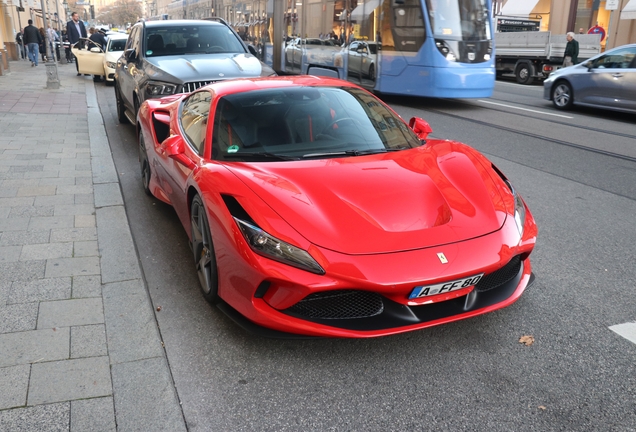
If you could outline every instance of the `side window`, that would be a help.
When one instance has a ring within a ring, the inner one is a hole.
[[[186,99],[183,104],[181,113],[180,122],[189,143],[192,147],[199,155],[203,155],[207,126],[211,100],[211,94],[207,91],[201,91],[193,94]]]
[[[130,49],[134,47],[134,41],[138,32],[139,27],[135,27],[131,32],[127,41],[125,48],[126,50]]]
[[[354,42],[350,44],[350,51],[354,51],[354,52],[356,51],[358,47],[358,43],[356,42]]]
[[[628,68],[633,67],[632,64],[636,55],[636,50],[631,49],[627,48],[628,49],[619,50],[615,52],[606,54],[598,58],[594,63],[594,68],[602,69],[617,68]]]

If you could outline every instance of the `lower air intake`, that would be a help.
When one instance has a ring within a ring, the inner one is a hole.
[[[382,297],[378,294],[364,291],[354,290],[343,290],[339,291],[333,291],[311,294],[293,306],[283,312],[302,318],[313,319],[349,319],[373,317],[382,313],[384,308]]]
[[[507,264],[505,266],[494,272],[484,276],[475,287],[476,292],[485,292],[503,285],[513,279],[519,274],[521,267],[521,260],[520,256],[516,256]]]

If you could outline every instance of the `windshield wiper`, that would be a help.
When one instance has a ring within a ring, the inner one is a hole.
[[[367,155],[397,151],[408,149],[405,147],[398,148],[389,148],[377,149],[357,150],[357,149],[341,151],[329,152],[315,153],[311,153],[301,156],[306,159],[313,158],[327,157],[348,156],[356,156]]]
[[[244,159],[242,158],[253,160],[264,159],[284,161],[299,160],[299,158],[278,154],[266,152],[238,152],[236,153],[227,153],[223,155],[224,159]]]

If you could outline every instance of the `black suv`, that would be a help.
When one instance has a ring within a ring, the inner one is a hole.
[[[231,27],[221,19],[212,20],[184,20],[139,22],[132,27],[124,52],[118,61],[115,73],[115,91],[119,121],[123,123],[127,120],[134,124],[138,109],[144,100],[173,94],[190,92],[211,82],[233,78],[254,77],[275,75],[275,71],[257,59],[254,47],[246,45]]]

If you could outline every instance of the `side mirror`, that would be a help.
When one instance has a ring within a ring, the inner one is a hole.
[[[135,49],[127,49],[126,51],[125,49],[124,55],[125,59],[129,62],[132,62],[136,60],[136,58],[137,58]]]
[[[258,53],[256,49],[253,45],[249,44],[247,46],[250,53],[256,57],[258,57]]]
[[[92,47],[91,49],[90,47],[90,52],[96,53],[100,53],[103,51],[100,48],[96,47]]]
[[[430,125],[424,120],[420,118],[416,117],[412,117],[409,122],[409,126],[414,132],[420,140],[425,140],[429,134],[433,131]]]
[[[193,169],[195,167],[195,163],[185,155],[184,150],[184,144],[182,139],[175,135],[174,139],[169,139],[165,141],[162,145],[164,148],[167,156],[189,169]]]

